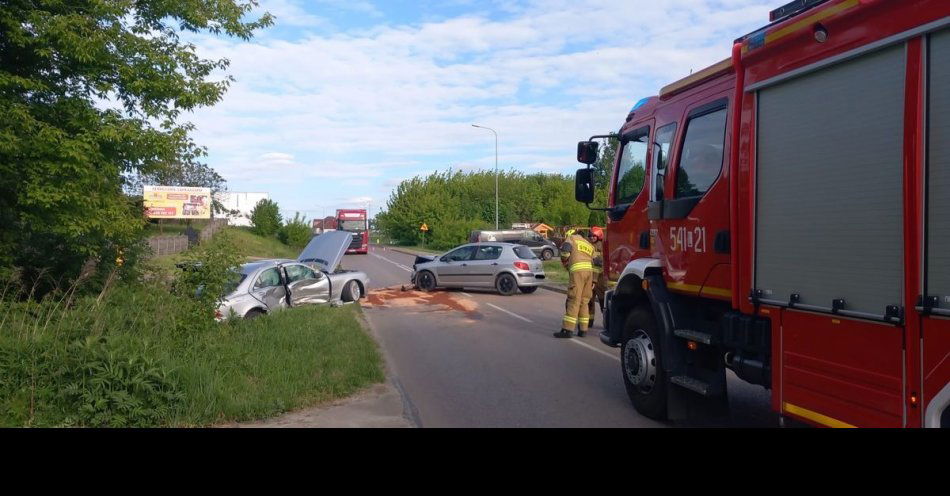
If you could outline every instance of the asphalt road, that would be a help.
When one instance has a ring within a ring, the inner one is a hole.
[[[541,289],[531,295],[519,294],[507,297],[480,290],[440,291],[426,294],[400,291],[399,285],[408,285],[413,256],[373,245],[369,254],[345,256],[344,267],[367,271],[372,285],[363,304],[368,320],[378,334],[387,359],[407,399],[416,422],[423,427],[666,427],[674,424],[653,421],[636,413],[626,396],[620,371],[619,350],[603,345],[595,335],[600,330],[601,316],[597,315],[594,330],[586,337],[560,341],[550,335],[558,329],[565,302],[562,294]],[[778,415],[770,411],[768,391],[729,376],[731,418],[691,420],[686,426],[737,427],[777,427]]]

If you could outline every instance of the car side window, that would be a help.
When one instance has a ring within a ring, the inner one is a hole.
[[[503,249],[499,246],[480,246],[475,253],[474,260],[495,260],[499,258]]]
[[[281,286],[281,278],[278,270],[276,267],[265,270],[259,277],[253,288],[259,289],[277,286]]]
[[[444,257],[446,261],[451,262],[470,260],[475,248],[474,246],[466,246],[455,250],[449,253]]]
[[[292,283],[298,281],[306,279],[314,279],[316,278],[312,270],[305,266],[301,265],[290,265],[285,268],[288,279],[288,282]]]
[[[723,163],[724,143],[727,111],[724,107],[714,111],[702,114],[689,120],[676,174],[676,198],[703,196],[719,176]]]

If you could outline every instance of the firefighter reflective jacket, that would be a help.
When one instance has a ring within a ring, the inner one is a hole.
[[[581,236],[575,234],[568,237],[562,245],[560,249],[561,253],[562,262],[570,272],[581,271],[593,271],[593,260],[595,249],[593,245]]]
[[[594,248],[593,261],[593,269],[595,276],[596,276],[603,272],[603,242],[599,240],[593,244]]]

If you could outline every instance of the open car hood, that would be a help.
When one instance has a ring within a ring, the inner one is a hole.
[[[298,262],[309,263],[311,262],[317,264],[325,272],[332,273],[339,264],[347,249],[352,240],[352,234],[345,231],[330,231],[313,237],[298,257]]]

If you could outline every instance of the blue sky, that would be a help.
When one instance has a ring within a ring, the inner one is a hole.
[[[523,171],[570,173],[578,167],[573,157],[578,139],[618,129],[633,102],[656,93],[659,87],[729,56],[732,40],[767,24],[768,11],[782,4],[782,0],[446,1],[438,2],[347,0],[262,0],[256,12],[268,11],[277,17],[276,24],[249,41],[203,36],[194,39],[202,56],[231,59],[230,73],[236,80],[219,105],[192,113],[188,119],[196,124],[195,140],[208,148],[208,162],[226,178],[231,191],[267,191],[290,217],[296,210],[314,219],[337,208],[371,205],[374,214],[381,209],[399,180],[450,168],[468,170],[494,167],[494,141],[490,132],[470,127],[473,122],[496,129],[499,136],[499,168]]]

